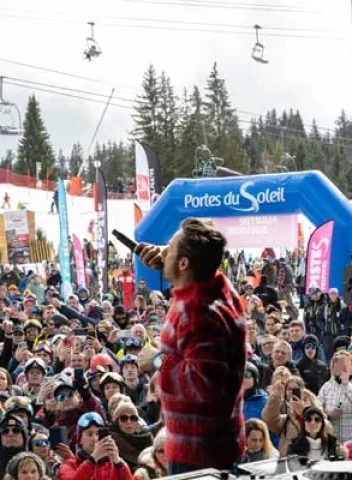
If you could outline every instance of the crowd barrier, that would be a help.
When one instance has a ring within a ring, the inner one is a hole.
[[[50,191],[54,192],[56,186],[56,182],[50,180],[42,179],[39,180],[29,175],[23,175],[15,173],[8,169],[0,168],[0,184],[6,184],[15,186],[28,188],[39,189],[46,191]],[[126,193],[108,192],[108,199],[136,199],[136,194],[130,193]],[[83,190],[80,196],[84,197],[93,198],[93,190],[89,191]]]

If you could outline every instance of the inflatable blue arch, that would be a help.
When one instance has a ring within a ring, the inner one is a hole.
[[[187,217],[203,217],[207,218],[239,216],[270,215],[303,213],[316,227],[330,220],[334,220],[329,286],[338,288],[342,291],[343,268],[349,263],[352,250],[352,206],[349,201],[327,177],[317,170],[305,172],[205,179],[178,179],[173,181],[163,193],[160,198],[143,220],[137,226],[135,234],[136,240],[164,246],[179,228],[180,223]],[[161,286],[160,273],[147,269],[137,258],[136,267],[137,278],[145,278],[150,289],[160,290]]]

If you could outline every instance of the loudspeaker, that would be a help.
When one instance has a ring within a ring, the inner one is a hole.
[[[352,305],[352,265],[348,265],[344,268],[343,277],[343,288],[344,288],[343,292],[343,296],[344,302],[348,305]]]

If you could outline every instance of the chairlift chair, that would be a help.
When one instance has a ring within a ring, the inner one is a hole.
[[[22,135],[23,131],[20,111],[18,107],[15,103],[6,101],[3,97],[3,81],[4,77],[0,77],[0,135]]]
[[[263,43],[260,42],[259,37],[259,31],[262,27],[258,25],[255,25],[254,28],[256,32],[256,42],[252,50],[252,59],[256,61],[263,64],[268,64],[269,62],[268,60],[264,59],[264,52],[265,48],[263,44]]]
[[[99,46],[94,36],[94,27],[95,23],[93,22],[87,22],[89,23],[87,24],[91,26],[91,36],[86,39],[87,48],[84,52],[84,54],[87,60],[91,61],[93,58],[98,57],[101,55],[102,51]]]

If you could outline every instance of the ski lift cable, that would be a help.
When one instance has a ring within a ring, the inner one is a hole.
[[[236,109],[236,112],[242,113],[244,114],[251,115],[253,118],[252,120],[245,120],[249,123],[251,123],[254,118],[255,122],[257,119],[253,117],[262,117],[265,122],[265,119],[262,114],[250,112],[246,111],[247,110]],[[278,129],[283,130],[287,130],[297,132],[301,132],[301,130],[290,127],[288,127],[281,125],[271,126],[270,124],[270,128]],[[317,126],[319,130],[330,131],[330,132],[334,131],[335,127],[327,127]],[[315,126],[311,124],[301,124],[305,127],[309,128],[313,128]],[[352,138],[346,137],[339,137],[339,138],[347,140],[352,141]]]
[[[235,28],[252,29],[252,25],[228,24],[221,23],[199,22],[159,18],[134,17],[118,16],[111,16],[107,17],[99,17],[99,19],[113,19],[125,21],[134,21],[151,22],[169,24],[191,25],[220,27],[231,28]],[[319,33],[340,33],[335,30],[325,30],[313,28],[296,28],[275,26],[273,27],[267,26],[266,30],[278,31],[307,32],[307,31]],[[67,18],[60,18],[28,17],[20,17],[13,14],[14,18],[25,19],[34,19],[47,21],[49,20],[68,23],[78,24],[82,24],[82,22],[74,21]],[[109,26],[114,24],[106,24],[98,22],[100,26]],[[24,12],[31,13],[39,13],[36,11],[25,10]],[[0,10],[0,17],[7,15],[1,13],[1,7]],[[62,12],[62,16],[67,14],[70,12]],[[15,10],[15,12],[20,12],[19,10]],[[96,22],[87,22],[90,24]]]
[[[199,1],[195,0],[191,0],[187,2],[182,2],[179,0],[164,1],[166,0],[123,0],[128,3],[134,3],[151,4],[167,6],[195,7],[207,8],[226,9],[255,10],[259,10],[267,12],[290,13],[322,14],[322,12],[315,10],[309,10],[301,7],[293,8],[284,5],[280,6],[278,5],[256,4],[240,4],[221,2],[214,3],[209,1],[203,0]]]
[[[250,3],[250,4],[243,2],[227,2],[223,0],[217,3],[232,6],[247,7],[270,8],[279,9],[279,10],[288,8],[293,10],[302,9],[305,11],[303,4],[289,5],[291,4],[282,4],[278,3],[274,4],[258,3]],[[43,10],[23,8],[17,8],[0,6],[0,11],[13,11],[17,13],[27,13],[44,14],[48,14],[67,15],[68,11]],[[199,3],[204,4],[213,3],[208,0],[192,0],[193,3]],[[72,14],[81,17],[81,12],[69,12]],[[139,0],[123,0],[127,3],[137,2]],[[138,2],[143,4],[143,1]]]
[[[62,92],[46,89],[39,87],[33,87],[29,85],[26,85],[15,82],[11,82],[7,81],[6,83],[10,85],[31,90],[44,92],[47,93],[63,96],[65,97],[78,99],[83,100],[94,103],[104,104],[107,103],[101,100],[95,99],[94,99],[82,96],[70,94],[63,92]],[[115,103],[111,103],[110,105],[116,107],[129,110],[134,110],[134,107],[130,106],[123,105]]]
[[[26,84],[34,85],[67,91],[79,93],[94,96],[104,98],[106,99],[110,97],[105,94],[79,89],[75,89],[63,86],[45,83],[28,80],[7,76],[4,79],[6,83],[8,79],[16,82],[20,82]],[[114,95],[113,99],[132,103],[136,100],[120,97]]]
[[[123,23],[99,23],[99,27],[114,28],[142,28],[156,30],[169,30],[189,32],[216,33],[246,35],[251,35],[250,31],[246,32],[231,30],[227,28],[249,29],[253,28],[248,25],[222,24],[218,24],[203,22],[194,22],[170,20],[132,17],[110,17],[126,21],[131,21],[154,22],[158,25],[133,24]],[[334,37],[330,36],[315,36],[312,34],[340,34],[335,30],[326,30],[305,28],[299,29],[300,28],[276,27],[266,27],[266,37],[289,38],[322,39],[333,40],[344,40],[349,37],[342,35]],[[75,22],[70,20],[39,17],[23,17],[8,15],[4,15],[0,13],[0,17],[9,17],[24,20],[53,21],[53,22],[64,23],[82,24],[82,22]],[[185,28],[169,27],[174,24],[182,26],[193,25],[204,26],[204,29],[196,28]],[[283,32],[297,32],[307,33],[307,35],[294,35],[286,34]],[[210,30],[205,27],[218,27]],[[227,29],[220,30],[221,26]],[[282,32],[282,34],[269,32]],[[125,86],[121,88],[129,88]]]
[[[112,83],[97,79],[74,74],[67,72],[61,71],[40,66],[26,63],[4,58],[0,58],[0,62],[2,62],[14,65],[19,66],[49,73],[54,73],[60,75],[87,81],[94,83],[98,83],[112,87]],[[136,87],[125,86],[119,85],[115,85],[115,88],[124,88],[136,91],[140,91],[140,88]]]

